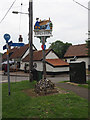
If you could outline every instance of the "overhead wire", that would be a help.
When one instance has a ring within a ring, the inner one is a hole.
[[[8,10],[2,19],[1,18],[0,25],[2,22],[5,18],[13,6],[16,1],[17,0],[13,0],[15,1],[13,2]]]
[[[90,10],[89,8],[76,1],[74,0],[73,0],[74,2],[83,7],[86,9]]]
[[[12,8],[21,8],[21,5],[17,5],[19,6],[15,6]],[[28,4],[23,4],[23,8],[24,7],[28,6]],[[7,10],[9,8],[3,8],[3,10]]]
[[[20,17],[19,28],[19,35],[21,31],[21,15],[20,13]],[[22,0],[21,1],[21,7],[20,12],[22,12],[22,4],[23,6]]]

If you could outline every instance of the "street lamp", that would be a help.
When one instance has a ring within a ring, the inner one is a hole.
[[[16,11],[11,12],[15,14],[21,13],[19,14],[28,14],[29,16],[29,13],[25,13]]]
[[[24,13],[16,11],[11,12],[15,14],[21,13],[19,14],[28,14],[29,16],[29,81],[32,82],[33,81],[33,77],[32,73],[33,69],[33,47],[32,49],[33,45],[33,0],[29,0],[29,10],[28,8],[29,12],[30,13]]]

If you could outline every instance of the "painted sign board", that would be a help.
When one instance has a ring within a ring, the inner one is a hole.
[[[9,34],[4,34],[4,39],[6,40],[6,44],[8,42],[10,38],[11,38]]]
[[[8,42],[9,47],[10,46],[15,46],[13,47],[17,46],[21,46],[19,47],[24,46],[24,43],[12,43],[12,41]],[[3,50],[7,49],[7,45],[4,45],[3,48]]]
[[[4,45],[3,48],[3,50],[7,49],[7,45]],[[11,43],[12,45],[12,41],[11,41],[9,42],[8,43],[9,47]]]
[[[9,45],[11,46],[24,46],[24,43],[13,43],[11,44]]]
[[[34,35],[35,37],[48,36],[52,36],[52,31],[50,30],[34,30]]]
[[[37,20],[34,26],[34,37],[38,37],[47,36],[48,37],[52,36],[52,29],[53,25],[49,17],[49,20],[44,20],[40,21],[42,20],[38,21],[39,18],[35,19]]]
[[[41,45],[42,50],[45,50],[46,49],[46,45]]]
[[[3,50],[7,49],[6,45],[4,45],[3,48]]]

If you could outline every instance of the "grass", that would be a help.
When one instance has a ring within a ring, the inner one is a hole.
[[[26,95],[22,90],[31,88],[30,89],[34,88],[35,82],[30,83],[29,81],[21,81],[23,82],[11,83],[11,96],[8,96],[8,84],[6,83],[5,82],[2,86],[3,95],[2,93],[2,114],[3,118],[45,118],[45,119],[46,120],[46,118],[84,118],[88,118],[88,101],[83,98],[80,97],[73,93],[61,94],[47,96],[31,97]]]
[[[86,72],[89,76],[90,75],[90,71],[88,70],[86,70]]]
[[[89,88],[90,90],[90,86],[89,81],[86,81],[86,84],[78,84],[78,83],[76,84],[80,87]],[[58,82],[61,83],[66,83],[70,81],[60,81],[62,82]],[[72,85],[74,85],[73,83]]]

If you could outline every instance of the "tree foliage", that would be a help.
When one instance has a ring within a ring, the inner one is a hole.
[[[49,48],[51,48],[56,52],[59,57],[59,58],[63,58],[65,53],[70,45],[72,45],[72,44],[67,42],[65,43],[61,42],[63,41],[58,40],[52,43],[51,44]]]

